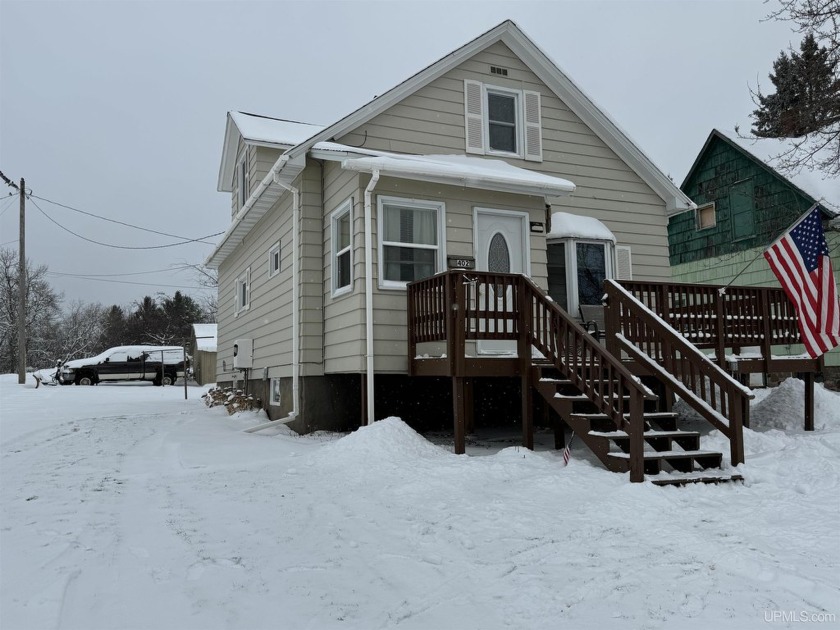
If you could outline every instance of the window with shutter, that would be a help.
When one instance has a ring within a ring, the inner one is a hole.
[[[542,161],[541,108],[541,96],[539,92],[519,90],[484,84],[478,81],[464,80],[466,153],[470,153],[519,157],[531,161]]]
[[[483,87],[481,83],[476,81],[465,80],[465,109],[466,131],[466,152],[484,154],[483,127],[484,110],[483,99]]]

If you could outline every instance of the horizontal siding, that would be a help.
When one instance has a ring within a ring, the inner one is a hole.
[[[653,190],[628,166],[573,112],[543,84],[539,78],[502,43],[497,43],[473,57],[390,108],[339,141],[351,144],[364,144],[365,148],[424,154],[465,154],[463,83],[467,78],[503,87],[541,92],[544,161],[539,163],[508,159],[514,165],[569,179],[577,185],[576,192],[555,205],[553,210],[599,218],[615,233],[619,243],[632,247],[634,278],[651,280],[670,278],[665,204]],[[490,64],[508,68],[509,76],[502,77],[488,73]]]

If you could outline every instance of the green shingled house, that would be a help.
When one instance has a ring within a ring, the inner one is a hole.
[[[670,261],[674,280],[687,283],[727,284],[734,279],[735,285],[780,286],[761,253],[799,217],[816,203],[823,213],[827,241],[831,252],[835,278],[840,277],[840,232],[837,218],[840,213],[840,182],[823,177],[820,173],[804,172],[787,178],[769,165],[773,157],[790,148],[789,142],[772,139],[748,140],[715,129],[711,132],[681,186],[682,191],[697,204],[696,210],[688,210],[670,217],[668,229]],[[840,373],[840,350],[836,349],[825,356],[825,366]],[[802,346],[778,348],[779,354],[802,353]]]

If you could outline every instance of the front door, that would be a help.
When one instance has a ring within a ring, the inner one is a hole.
[[[475,228],[475,249],[477,270],[501,273],[523,273],[530,276],[528,227],[529,218],[527,213],[477,208],[475,212],[474,222]],[[478,343],[478,353],[486,355],[516,355],[516,341],[503,341],[483,340]],[[513,310],[513,294],[508,291],[503,295],[488,295],[489,299],[494,300],[499,309]],[[481,295],[478,299],[483,300],[485,296]]]

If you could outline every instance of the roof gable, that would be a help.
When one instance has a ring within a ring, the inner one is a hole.
[[[694,204],[682,192],[638,147],[608,115],[602,110],[538,47],[509,19],[442,58],[373,100],[289,150],[289,157],[301,157],[318,142],[336,140],[459,65],[479,52],[501,41],[526,64],[543,83],[561,99],[617,155],[664,201],[669,214],[693,208]]]
[[[767,160],[785,148],[777,143],[773,144],[774,139],[761,139],[753,140],[734,137],[714,128],[710,133],[683,181],[681,187],[684,191],[705,160],[714,142],[722,142],[736,151],[761,168],[792,187],[813,204],[818,204],[827,216],[833,217],[840,214],[840,191],[835,182],[827,182],[803,173],[788,177],[780,173],[768,164]],[[833,192],[834,196],[825,198]],[[757,153],[763,154],[761,158]]]

